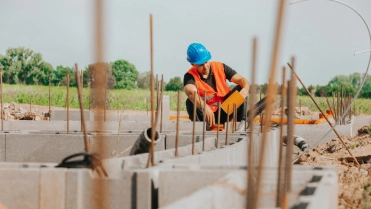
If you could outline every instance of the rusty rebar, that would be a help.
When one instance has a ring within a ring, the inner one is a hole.
[[[2,127],[2,131],[4,131],[4,116],[3,112],[4,114],[3,109],[3,87],[2,76],[2,72],[0,72],[0,86],[1,102],[1,113]]]
[[[30,104],[29,102],[30,106],[29,104],[30,111],[29,109],[30,113],[32,110],[32,106],[31,108],[32,104],[32,96],[30,99]]]
[[[150,83],[151,87],[150,91],[151,91],[151,135],[151,147],[149,155],[149,159],[147,165],[147,167],[150,167],[150,163],[153,167],[155,165],[154,160],[154,143],[156,132],[155,122],[154,107],[154,82],[153,55],[153,18],[151,13],[150,15],[150,74],[151,78]]]
[[[333,128],[333,126],[327,117],[317,103],[310,92],[308,90],[297,74],[293,71],[293,73],[298,80],[301,84],[314,103],[317,108],[322,114],[330,126],[341,142],[344,147],[351,156],[358,166],[360,166],[358,162],[351,152],[345,144],[336,130],[336,129]],[[292,68],[290,64],[288,62],[288,65],[292,71]],[[339,118],[340,120],[340,117]]]
[[[236,130],[236,117],[237,119],[236,114],[236,103],[233,103],[233,117],[232,128],[232,132],[233,134]]]
[[[163,96],[164,80],[164,76],[162,73],[161,82],[161,107],[160,105],[161,109],[160,107],[161,112],[160,119],[160,133],[162,133],[163,123],[162,125],[163,121]]]
[[[294,142],[294,132],[295,134],[294,128],[295,128],[294,124],[296,96],[297,96],[296,79],[294,75],[295,73],[295,59],[293,56],[291,59],[292,66],[291,71],[291,78],[289,82],[288,89],[288,103],[287,101],[288,106],[287,127],[287,134],[286,149],[285,170],[285,183],[284,190],[285,194],[287,194],[291,192],[292,186],[292,157]]]
[[[202,137],[203,135],[202,140],[202,151],[204,151],[205,147],[205,140],[206,124],[206,90],[204,90],[204,99],[203,114],[203,132]]]
[[[220,104],[221,105],[219,101],[218,104],[218,111],[217,126],[217,131],[216,144],[216,148],[219,148],[219,130],[221,126],[220,125],[220,120],[221,108]]]
[[[179,139],[179,131],[180,115],[180,90],[178,90],[177,101],[177,114],[176,133],[175,150],[175,157],[179,156],[178,155],[178,151]]]
[[[48,98],[49,102],[48,100],[49,106],[49,122],[51,118],[51,83],[50,74],[49,76],[49,97]]]
[[[340,105],[340,94],[341,93],[337,92],[337,114],[338,118],[337,116],[337,123],[338,121],[340,125],[341,122],[340,119],[341,118]]]
[[[274,44],[272,52],[272,56],[270,66],[270,71],[269,76],[274,82],[276,77],[277,65],[279,58],[279,53],[281,45],[282,27],[286,2],[285,0],[280,0],[278,8],[277,16],[276,21],[276,29],[275,33]],[[262,136],[260,151],[260,157],[258,169],[257,180],[257,184],[256,188],[258,188],[256,197],[256,201],[253,207],[255,209],[258,207],[258,203],[260,199],[260,191],[263,174],[263,166],[265,155],[265,151],[266,151],[265,147],[268,136],[268,132],[271,127],[270,124],[273,108],[273,104],[267,104],[266,111],[266,117],[267,117],[266,121],[268,121],[264,126],[264,130]],[[268,83],[266,97],[274,97],[275,91],[275,85],[272,83]]]
[[[194,155],[195,147],[195,137],[196,121],[196,108],[197,110],[196,102],[196,97],[197,93],[195,90],[194,92],[193,96],[194,94],[193,107],[193,123],[192,138],[192,155]]]
[[[90,151],[90,146],[89,141],[87,136],[87,132],[86,130],[84,114],[83,103],[82,87],[81,80],[79,77],[78,65],[76,62],[75,67],[75,76],[77,87],[78,96],[80,109],[80,113],[81,125],[82,130],[84,139],[85,151],[88,152]]]
[[[281,96],[281,105],[280,103],[281,109],[281,113],[280,118],[281,122],[279,140],[279,144],[278,165],[277,187],[276,194],[277,192],[276,203],[276,207],[280,207],[282,205],[282,201],[284,194],[284,184],[283,186],[284,178],[284,172],[285,168],[283,162],[283,121],[285,113],[285,108],[286,86],[285,88],[286,80],[286,69],[284,66],[282,69],[282,75]]]
[[[105,85],[104,90],[104,121],[106,121],[106,117],[107,101],[107,85]],[[108,81],[107,78],[108,78],[107,74],[107,70],[105,68],[105,83],[109,82]]]
[[[69,91],[70,79],[69,74],[65,75],[67,76],[67,80],[66,89],[67,93],[66,98],[66,112],[67,128],[67,134],[69,134]]]
[[[332,108],[334,112],[334,118],[336,122],[337,119],[337,114],[335,106],[335,92],[332,92]]]
[[[94,42],[95,44],[95,65],[97,72],[101,73],[105,68],[102,63],[104,58],[103,54],[104,52],[104,41],[103,32],[104,24],[103,20],[104,4],[103,0],[95,0],[95,28],[94,32],[95,38]],[[98,109],[96,119],[99,118],[95,123],[94,130],[100,130],[104,127],[104,123],[101,119],[102,110],[103,106],[101,101],[104,99],[104,92],[102,92],[102,88],[106,88],[107,83],[102,75],[94,77],[91,87],[92,87],[92,99],[95,103],[95,107]],[[95,203],[94,208],[105,208],[109,203],[109,195],[107,195],[109,190],[109,186],[106,181],[100,179],[97,183],[93,184],[93,194],[90,198],[96,201],[96,205]],[[104,135],[98,133],[96,137],[97,146],[97,150],[95,151],[99,159],[103,159],[106,153],[106,147]],[[96,164],[101,164],[101,160],[96,160]],[[90,104],[90,97],[89,102]]]
[[[227,110],[227,119],[226,128],[226,132],[225,145],[229,144],[228,143],[228,139],[229,125],[230,110],[230,107],[228,103]]]
[[[253,41],[252,55],[251,78],[251,91],[250,98],[251,96],[250,103],[250,109],[248,117],[245,118],[250,121],[245,121],[249,123],[249,139],[247,145],[247,182],[246,186],[247,190],[247,201],[246,208],[251,209],[255,205],[256,205],[255,201],[256,191],[256,182],[253,181],[256,179],[256,174],[255,167],[253,159],[253,156],[255,156],[254,149],[254,133],[253,135],[254,121],[255,103],[256,97],[257,87],[255,83],[256,77],[256,72],[257,50],[257,38],[254,38]]]

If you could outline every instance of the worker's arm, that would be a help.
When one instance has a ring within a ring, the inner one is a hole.
[[[245,99],[249,94],[250,85],[249,82],[244,77],[237,73],[238,74],[236,74],[231,78],[231,82],[235,83],[241,86],[242,88],[240,92],[243,96]]]
[[[193,103],[195,100],[194,96],[196,95],[196,106],[199,108],[203,109],[204,107],[204,102],[199,95],[198,95],[196,86],[192,84],[186,84],[188,85],[184,86],[184,91],[190,101]],[[210,126],[216,123],[215,122],[214,114],[209,105],[206,104],[205,111],[205,120]]]

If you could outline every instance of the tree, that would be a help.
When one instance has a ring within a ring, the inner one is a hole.
[[[168,91],[174,91],[183,90],[183,83],[180,77],[176,76],[176,77],[170,79],[168,84],[165,86],[165,90]]]
[[[138,88],[145,89],[149,89],[150,87],[150,72],[148,71],[146,72],[140,73],[137,79],[137,84]]]
[[[76,86],[75,76],[74,71],[75,69],[72,67],[65,67],[61,65],[60,65],[58,66],[57,66],[55,71],[54,72],[54,76],[52,80],[51,81],[54,85],[59,86],[61,85],[66,87],[67,81],[66,75],[69,74],[70,80],[70,86]]]
[[[137,88],[137,87],[136,83],[138,78],[139,73],[134,65],[125,60],[120,59],[111,64],[112,66],[112,73],[115,79],[115,83],[114,88],[117,89],[133,89]]]
[[[0,56],[0,64],[3,71],[3,81],[7,83],[16,84],[20,83],[29,84],[40,84],[47,85],[49,80],[44,78],[47,78],[53,74],[53,67],[48,63],[43,61],[41,53],[37,53],[27,48],[19,47],[17,48],[11,48],[7,49],[5,56]]]

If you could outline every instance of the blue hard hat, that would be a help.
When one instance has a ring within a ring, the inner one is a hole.
[[[202,64],[206,62],[211,59],[211,55],[209,51],[206,48],[206,47],[199,43],[194,43],[190,44],[187,50],[187,61],[191,63],[192,64]]]

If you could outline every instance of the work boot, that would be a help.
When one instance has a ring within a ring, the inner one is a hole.
[[[245,120],[241,120],[238,127],[237,126],[236,132],[244,132],[245,130],[246,121]]]
[[[217,131],[218,127],[218,125],[216,124],[214,124],[210,127],[210,131]],[[224,130],[224,126],[225,125],[221,124],[219,126],[219,131],[223,131]]]

